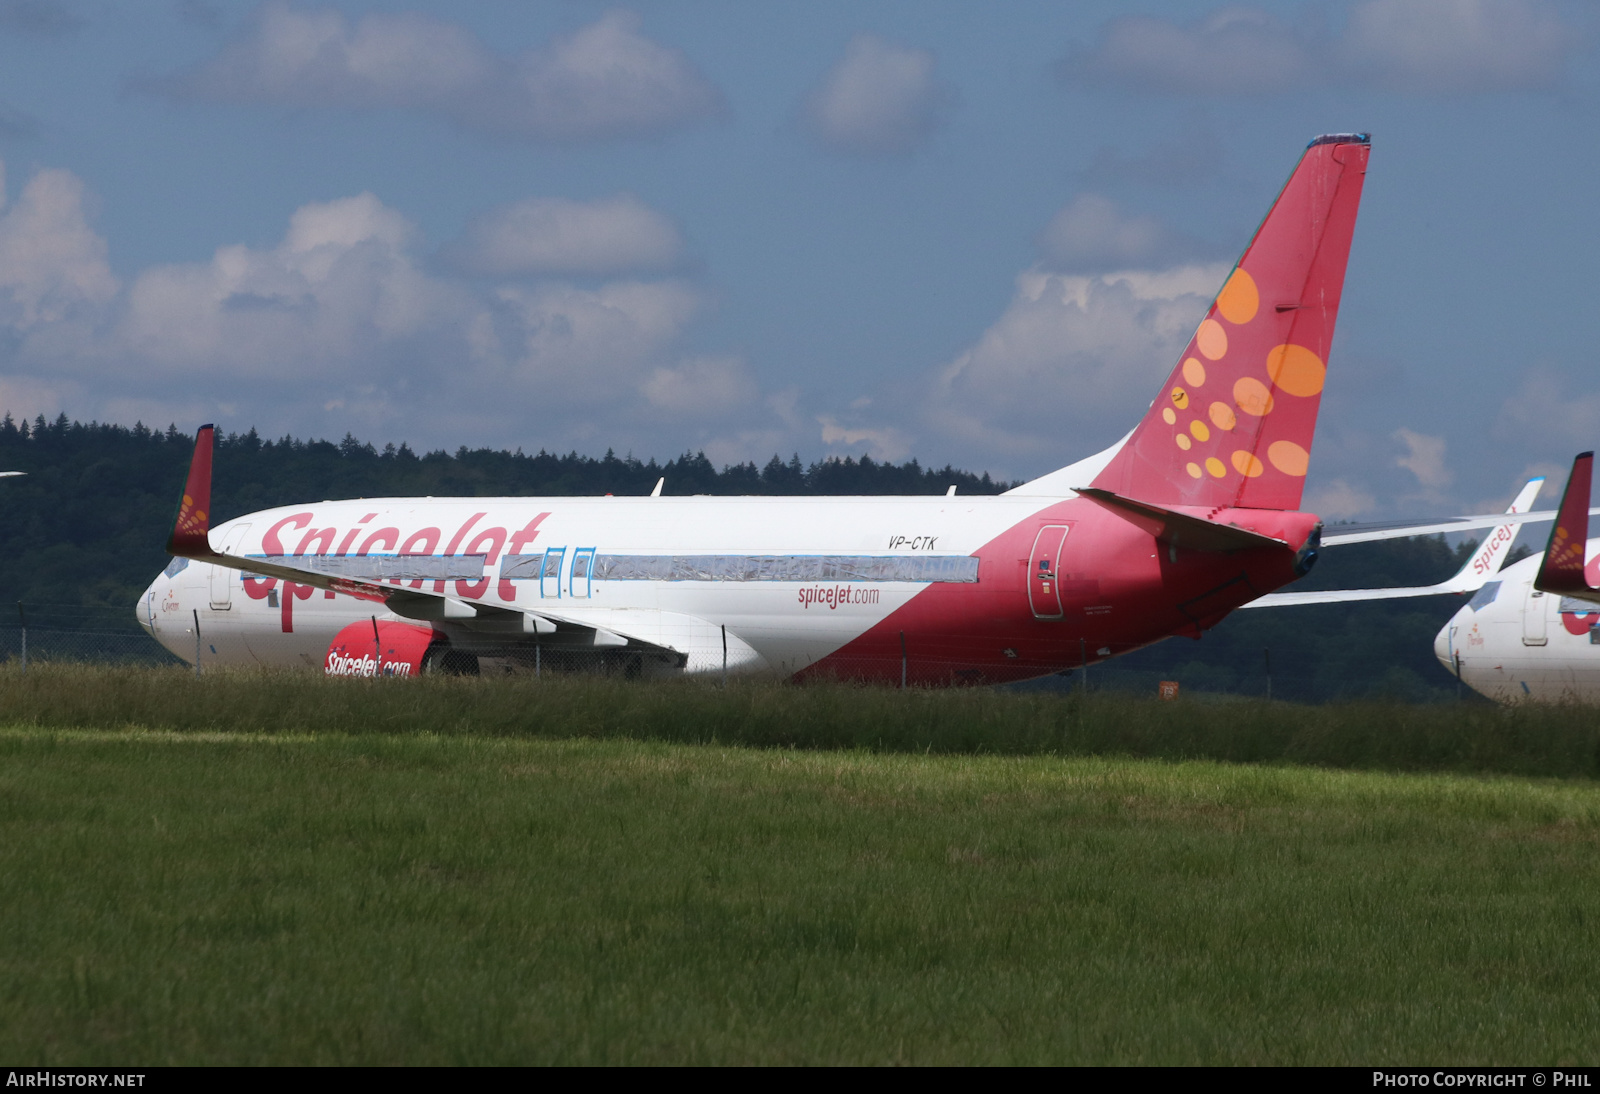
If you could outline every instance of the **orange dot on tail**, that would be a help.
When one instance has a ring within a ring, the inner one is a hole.
[[[1207,358],[1214,361],[1226,355],[1228,344],[1227,334],[1221,325],[1211,318],[1202,321],[1196,333],[1196,344],[1202,354]]]
[[[1259,295],[1257,287],[1250,275],[1242,268],[1238,268],[1232,274],[1217,297],[1216,310],[1228,321],[1236,325],[1247,323],[1256,316],[1259,306]]]
[[[1163,407],[1161,414],[1162,418],[1168,426],[1175,424],[1176,419],[1176,415],[1174,411],[1171,407]]]
[[[1179,448],[1186,451],[1191,447],[1191,442],[1189,437],[1184,434],[1180,433],[1175,436],[1175,441]]]
[[[1206,460],[1205,465],[1206,469],[1216,478],[1222,478],[1226,473],[1226,469],[1223,463],[1215,457],[1211,457]]]
[[[1274,383],[1279,389],[1296,396],[1307,397],[1318,394],[1323,388],[1326,370],[1323,361],[1309,350],[1297,345],[1286,344],[1274,347],[1267,355],[1266,368]]]
[[[1235,469],[1244,475],[1251,478],[1260,476],[1264,471],[1264,466],[1260,460],[1251,453],[1241,450],[1236,450],[1231,457],[1231,462]]]
[[[1210,406],[1208,412],[1211,420],[1220,430],[1229,431],[1234,429],[1237,423],[1237,419],[1233,409],[1223,402],[1213,402]]]
[[[1306,474],[1309,462],[1309,453],[1305,448],[1291,441],[1281,440],[1272,443],[1268,449],[1268,461],[1280,471],[1291,476],[1301,477]]]
[[[1183,361],[1182,372],[1185,381],[1193,387],[1200,387],[1205,383],[1206,373],[1204,366],[1198,359],[1191,357]]]
[[[1181,387],[1174,387],[1170,396],[1171,400],[1176,407],[1180,409],[1188,407],[1189,399],[1188,393]]]
[[[1199,441],[1204,442],[1210,440],[1210,432],[1205,423],[1199,420],[1195,420],[1190,423],[1189,428],[1190,433]]]
[[[1201,468],[1196,464],[1192,462],[1187,464],[1185,469],[1190,476],[1197,479],[1201,477],[1202,473]]]
[[[1272,411],[1274,401],[1267,386],[1253,377],[1243,377],[1236,382],[1233,389],[1234,400],[1239,409],[1248,414],[1259,417],[1264,416]]]

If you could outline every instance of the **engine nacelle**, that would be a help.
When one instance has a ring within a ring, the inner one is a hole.
[[[414,676],[420,674],[430,647],[445,640],[445,636],[429,627],[390,621],[372,621],[371,619],[351,624],[340,631],[329,645],[325,660],[325,674],[342,676]]]

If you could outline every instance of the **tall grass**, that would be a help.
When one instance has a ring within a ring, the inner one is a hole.
[[[689,746],[656,742],[403,734],[308,736],[0,728],[0,1059],[25,1064],[452,1063],[1567,1063],[1592,1061],[1598,1021],[1600,791],[1593,784],[1094,758],[943,756]],[[413,694],[471,696],[466,687]],[[843,692],[800,700],[847,703]]]
[[[1109,693],[1061,694],[982,690],[938,691],[734,681],[725,688],[702,682],[631,682],[597,677],[357,679],[256,671],[214,671],[196,679],[188,670],[46,665],[22,674],[13,666],[0,666],[0,723],[103,730],[127,727],[235,733],[434,734],[505,737],[630,739],[804,749],[856,749],[903,753],[1033,755],[1102,755],[1316,765],[1370,770],[1498,773],[1565,778],[1600,778],[1600,710],[1572,705],[1411,704],[1373,701],[1307,705],[1252,699],[1159,701]]]

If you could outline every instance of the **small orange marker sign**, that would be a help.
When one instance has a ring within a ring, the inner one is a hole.
[[[1160,681],[1158,684],[1158,695],[1161,700],[1166,701],[1171,701],[1177,699],[1179,692],[1179,683],[1175,681]]]

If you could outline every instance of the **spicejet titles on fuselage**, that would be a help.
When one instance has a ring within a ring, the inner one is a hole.
[[[363,527],[379,515],[369,512],[340,538],[338,526],[314,527],[315,513],[307,510],[284,517],[272,524],[262,536],[262,553],[268,556],[367,556],[375,550],[402,556],[433,556],[443,534],[439,527],[423,527],[404,536],[398,527],[388,526],[371,529]],[[501,554],[520,554],[539,537],[539,525],[552,514],[542,511],[519,530],[508,535],[507,527],[493,526],[473,531],[487,512],[474,513],[454,532],[442,554],[447,557],[459,554],[484,556],[486,569],[497,563]],[[293,632],[293,601],[310,599],[315,587],[285,580],[280,590],[278,579],[246,576],[242,582],[245,593],[253,599],[267,599],[275,589],[279,589],[283,633]],[[485,577],[475,581],[455,580],[455,596],[481,600],[487,593],[491,578]],[[503,602],[514,602],[518,593],[515,582],[501,577],[496,584],[496,595]],[[302,530],[298,544],[292,551],[284,549],[283,534]],[[388,583],[422,589],[426,579],[389,579]],[[435,593],[445,592],[446,579],[432,581]],[[325,598],[334,599],[334,592],[325,591]]]

